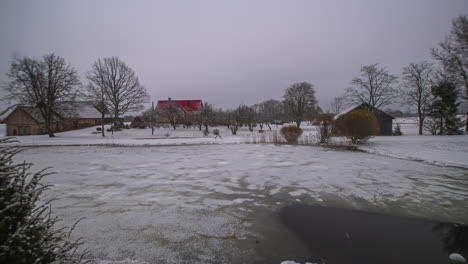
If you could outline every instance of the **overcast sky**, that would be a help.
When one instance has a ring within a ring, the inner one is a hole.
[[[176,99],[201,99],[223,108],[234,107],[240,104],[251,104],[270,98],[281,99],[285,88],[295,82],[307,81],[314,84],[321,107],[327,110],[333,97],[341,95],[353,76],[357,75],[360,66],[379,62],[394,74],[399,75],[403,67],[412,62],[431,59],[430,48],[436,46],[450,30],[451,19],[468,13],[468,0],[402,0],[332,1],[328,0],[288,1],[221,0],[205,1],[82,1],[0,1],[0,74],[3,82],[11,59],[15,56],[30,56],[39,57],[47,53],[54,52],[73,65],[83,78],[93,62],[99,57],[118,56],[134,69],[153,100],[171,98]]]

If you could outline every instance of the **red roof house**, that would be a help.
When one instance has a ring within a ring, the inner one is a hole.
[[[175,104],[177,106],[182,110],[187,113],[197,113],[201,110],[202,106],[202,100],[171,100],[171,98],[167,99],[169,100],[159,100],[156,107],[155,111],[159,113],[161,113],[165,111],[168,104],[171,103]]]

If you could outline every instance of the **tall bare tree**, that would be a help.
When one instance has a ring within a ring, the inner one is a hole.
[[[331,111],[336,114],[337,114],[344,110],[346,106],[346,98],[343,96],[336,96],[333,100],[330,105],[331,107]]]
[[[402,92],[405,96],[405,103],[407,103],[411,106],[416,106],[418,116],[419,130],[419,134],[422,135],[423,133],[424,121],[428,114],[429,108],[431,101],[431,88],[434,83],[434,76],[433,65],[428,62],[424,61],[416,64],[412,63],[403,69],[402,77],[403,81],[402,86]]]
[[[52,53],[46,55],[41,59],[26,57],[13,60],[7,75],[10,81],[6,89],[8,98],[29,106],[37,107],[44,121],[46,130],[50,138],[54,136],[54,121],[61,117],[70,113],[70,106],[75,100],[80,83],[79,79],[76,72],[63,58]]]
[[[346,89],[346,95],[353,104],[358,104],[367,103],[372,108],[379,108],[395,102],[397,91],[393,86],[397,81],[397,77],[389,73],[384,67],[380,67],[379,64],[372,64],[370,65],[362,66],[360,70],[360,76],[352,79],[351,84],[353,86]]]
[[[105,119],[105,115],[109,113],[108,109],[106,105],[106,96],[105,91],[102,86],[97,86],[93,83],[96,83],[91,81],[90,82],[87,87],[87,93],[84,97],[93,101],[95,107],[101,115],[101,133],[103,137],[105,136],[104,127]],[[94,78],[96,78],[96,76],[94,76],[88,75],[88,80],[90,80]]]
[[[165,115],[169,121],[175,131],[176,129],[178,121],[178,120],[182,115],[182,109],[176,104],[172,101],[170,99],[167,103],[163,112],[163,115]]]
[[[272,99],[261,102],[258,106],[259,116],[258,114],[259,122],[262,120],[262,122],[268,126],[271,131],[271,127],[270,125],[274,123],[283,119],[284,117],[283,109],[283,105],[280,101]]]
[[[212,105],[206,102],[203,104],[199,114],[200,118],[200,125],[206,126],[205,127],[205,133],[208,134],[208,127],[211,122],[212,122],[214,115],[214,110]]]
[[[236,115],[237,123],[240,124],[246,125],[248,127],[250,132],[253,132],[253,126],[255,125],[256,119],[256,114],[255,110],[251,107],[246,105],[240,105],[236,110]]]
[[[97,91],[96,98],[103,101],[106,107],[112,114],[114,119],[114,123],[118,121],[120,115],[129,112],[142,110],[144,106],[143,104],[148,102],[149,97],[145,88],[140,83],[136,73],[117,57],[108,57],[110,58],[99,59],[93,64],[92,69],[87,75],[91,87],[96,87],[89,92]]]
[[[300,83],[296,83],[287,88],[284,95],[284,102],[286,109],[289,113],[292,119],[292,120],[296,122],[297,127],[300,127],[301,123],[306,115],[311,115],[319,113],[321,111],[319,107],[315,96],[315,92],[314,88],[312,84],[307,82],[302,82]]]
[[[468,16],[459,16],[452,21],[452,29],[448,37],[442,42],[441,42],[437,48],[432,49],[433,58],[440,62],[446,76],[459,87],[464,87],[464,99],[466,104],[468,104]],[[468,110],[467,108],[465,127],[465,131],[468,131]]]

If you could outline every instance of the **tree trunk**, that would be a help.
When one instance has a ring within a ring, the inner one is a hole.
[[[443,135],[443,128],[444,126],[443,122],[443,118],[441,115],[440,120],[440,125],[439,123],[440,127],[439,134],[442,135]]]
[[[299,121],[295,121],[298,128],[299,126],[300,128],[301,123],[300,119]]]
[[[465,126],[465,132],[468,132],[468,112],[466,113]]]
[[[267,125],[268,126],[270,131],[272,130],[270,124],[268,122]]]
[[[422,113],[419,111],[418,110],[419,124],[419,135],[422,135],[423,133],[423,123],[424,121],[422,117]]]
[[[50,121],[50,117],[45,123],[46,123],[46,129],[49,136],[50,137],[55,137],[51,120]]]
[[[105,116],[104,112],[102,113],[101,114],[101,126],[102,136],[105,137],[104,126],[104,120]]]

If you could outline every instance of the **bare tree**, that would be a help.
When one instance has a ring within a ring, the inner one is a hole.
[[[200,124],[204,125],[205,127],[205,134],[208,134],[208,127],[213,118],[214,114],[214,110],[212,105],[205,102],[202,106],[202,107],[199,114],[200,116]]]
[[[54,136],[54,122],[64,115],[69,114],[71,109],[70,104],[74,103],[77,93],[77,88],[81,85],[76,72],[63,58],[52,53],[44,56],[42,60],[34,58],[25,57],[20,59],[15,59],[10,66],[9,72],[7,74],[10,81],[6,89],[8,94],[7,97],[25,105],[37,107],[44,121],[46,130],[50,138]]]
[[[465,90],[463,98],[468,105],[468,16],[459,16],[452,21],[452,29],[448,37],[442,42],[441,42],[437,48],[432,49],[432,54],[433,58],[439,61],[447,77],[450,77],[450,81],[454,82],[458,86],[464,87]],[[468,131],[468,109],[466,113],[465,131]]]
[[[269,128],[271,131],[271,127],[270,125],[278,121],[283,119],[284,116],[283,111],[283,105],[280,101],[272,99],[261,102],[258,106],[258,118],[259,124],[264,124],[266,124]],[[260,126],[260,128],[263,129],[261,125]]]
[[[403,69],[402,77],[403,81],[402,92],[405,96],[405,102],[411,106],[416,106],[418,116],[419,128],[419,134],[422,135],[423,134],[424,122],[428,114],[429,107],[431,102],[431,88],[434,82],[434,76],[433,65],[425,61],[417,64],[413,63]]]
[[[300,83],[296,83],[287,88],[284,95],[284,102],[286,109],[289,113],[291,117],[296,123],[297,127],[299,127],[304,117],[309,113],[314,114],[320,112],[320,108],[318,107],[318,103],[315,96],[315,92],[314,88],[312,84],[307,82],[302,82]]]
[[[395,102],[397,91],[393,86],[397,81],[397,77],[391,74],[383,67],[379,67],[379,64],[372,64],[370,65],[362,66],[360,70],[360,76],[352,79],[351,84],[353,86],[346,89],[346,96],[350,99],[353,104],[361,104],[366,103],[372,108],[370,109],[379,108]]]
[[[166,105],[163,113],[168,119],[174,130],[176,130],[176,125],[177,127],[178,120],[182,115],[182,109],[178,106],[173,101],[169,100]]]
[[[106,96],[105,91],[102,86],[97,86],[93,84],[95,82],[90,82],[87,87],[87,94],[84,96],[88,99],[93,101],[95,105],[95,107],[101,115],[101,133],[103,137],[105,136],[104,127],[105,119],[105,115],[109,113],[108,109],[106,105]],[[92,76],[88,76],[88,79],[95,78]]]
[[[337,114],[344,110],[346,106],[346,98],[343,96],[336,96],[333,100],[330,105],[331,107],[331,111],[336,114]]]
[[[143,104],[148,102],[149,97],[144,87],[139,82],[138,78],[133,70],[117,57],[111,57],[109,58],[99,59],[93,64],[92,69],[88,74],[88,79],[92,87],[93,85],[97,91],[97,99],[103,94],[104,102],[108,110],[112,113],[114,120],[114,125],[122,114],[133,111],[138,111],[143,109]]]
[[[237,123],[240,123],[244,125],[248,126],[250,132],[253,132],[253,127],[256,121],[256,114],[253,108],[249,106],[245,105],[241,105],[236,109],[237,115]]]

